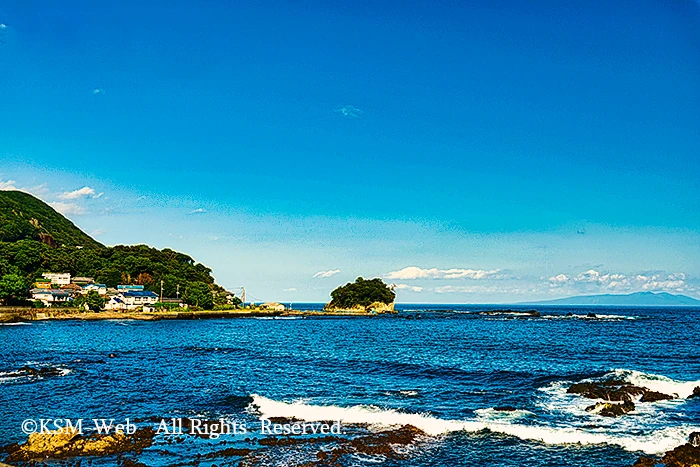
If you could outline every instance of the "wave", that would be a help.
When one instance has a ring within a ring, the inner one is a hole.
[[[31,323],[23,322],[9,322],[7,323],[0,323],[0,326],[22,326],[31,325]]]
[[[485,418],[478,418],[471,420],[453,420],[437,418],[428,414],[399,412],[393,409],[382,409],[376,406],[358,405],[349,407],[312,405],[302,401],[288,403],[253,394],[250,409],[260,414],[262,418],[280,417],[300,420],[308,422],[335,421],[351,425],[366,425],[372,428],[381,429],[407,425],[412,425],[432,436],[437,436],[457,432],[477,432],[485,430],[518,438],[522,440],[539,442],[550,445],[591,445],[606,444],[619,446],[629,451],[651,454],[660,454],[670,450],[686,442],[689,434],[699,428],[686,426],[667,428],[644,434],[607,433],[603,430],[551,426],[523,425],[507,419],[501,421]]]
[[[670,395],[674,395],[683,399],[687,399],[691,397],[695,388],[700,387],[700,380],[692,381],[680,381],[669,378],[665,376],[645,373],[639,371],[623,369],[613,369],[609,376],[625,381],[633,385],[643,387],[655,391]]]

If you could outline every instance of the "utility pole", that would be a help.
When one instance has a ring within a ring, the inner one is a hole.
[[[160,301],[162,302],[164,297],[163,296],[163,288],[164,282],[165,281],[161,280],[161,286]]]
[[[242,291],[242,307],[245,308],[245,288],[243,287],[241,287]]]
[[[177,283],[176,296],[179,301],[179,297],[180,293],[179,291],[180,289],[180,285],[178,284]]]

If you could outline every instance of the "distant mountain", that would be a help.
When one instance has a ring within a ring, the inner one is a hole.
[[[700,300],[695,299],[684,295],[677,295],[664,292],[636,292],[628,294],[606,294],[583,296],[577,296],[558,299],[532,302],[526,304],[578,305],[626,306],[700,306]]]
[[[70,221],[44,202],[30,194],[18,191],[0,191],[0,242],[14,242],[22,240],[35,240],[53,246],[67,246],[100,249],[105,247],[83,232]]]

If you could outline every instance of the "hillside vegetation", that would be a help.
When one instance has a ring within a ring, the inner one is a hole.
[[[144,245],[106,247],[90,237],[44,202],[28,194],[14,191],[0,191],[0,277],[11,275],[21,277],[26,288],[44,272],[67,272],[74,276],[94,277],[95,281],[113,287],[119,284],[138,284],[159,293],[162,279],[165,297],[175,297],[179,285],[181,296],[188,296],[188,289],[199,290],[204,286],[213,292],[213,305],[223,299],[224,289],[215,284],[211,269],[197,262],[191,256],[168,249],[161,250]]]
[[[70,221],[58,213],[49,205],[29,194],[18,191],[0,191],[0,242],[13,242],[21,240],[30,240],[41,241],[50,245],[59,246],[80,246],[84,248],[103,248],[104,246],[83,232]]]

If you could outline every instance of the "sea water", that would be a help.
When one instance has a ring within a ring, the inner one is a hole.
[[[184,465],[237,465],[237,458],[206,460],[205,455],[225,446],[245,445],[244,438],[256,437],[261,418],[280,417],[307,422],[335,421],[352,431],[357,425],[370,432],[410,424],[427,434],[399,459],[355,456],[345,461],[350,465],[462,466],[629,466],[642,454],[659,454],[684,443],[691,432],[700,430],[700,399],[688,398],[700,383],[700,310],[688,308],[615,308],[537,307],[542,317],[479,314],[487,306],[402,305],[398,315],[367,317],[278,320],[238,319],[172,321],[68,321],[36,322],[21,326],[0,326],[0,445],[27,440],[21,426],[25,419],[83,419],[148,420],[193,418],[222,419],[248,426],[248,433],[227,439],[198,437],[179,443],[168,443],[164,436],[157,437],[157,444],[140,455],[139,460],[150,466]],[[607,418],[584,410],[594,402],[566,392],[572,382],[613,378],[675,396],[675,400],[637,404],[635,412],[618,418]],[[271,465],[300,465],[307,455],[302,448],[272,457]],[[58,369],[49,376],[32,376],[19,371],[23,366]],[[94,459],[94,465],[114,465],[114,459]],[[510,406],[516,410],[496,411],[499,406]],[[318,305],[306,304],[295,307],[315,309]]]

